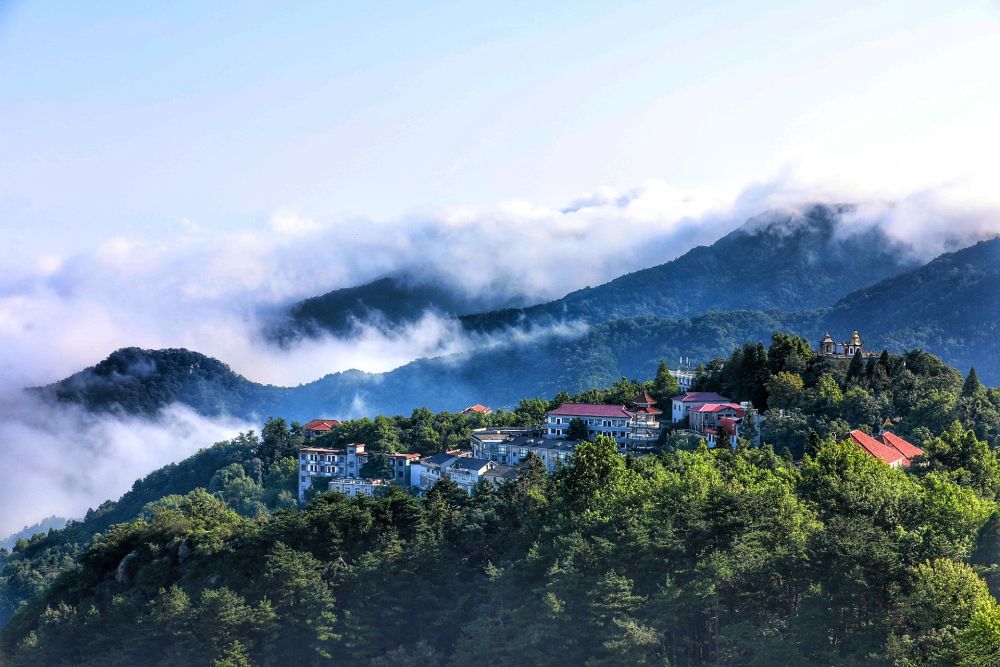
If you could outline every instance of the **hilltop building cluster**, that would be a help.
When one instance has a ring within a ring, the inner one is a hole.
[[[299,500],[304,500],[306,492],[321,478],[328,489],[354,496],[374,494],[393,484],[423,492],[447,478],[469,493],[481,482],[496,484],[518,477],[517,465],[530,455],[536,456],[550,473],[569,463],[580,441],[571,436],[591,440],[598,436],[612,437],[621,453],[648,451],[657,443],[668,419],[647,392],[641,393],[631,405],[565,403],[545,413],[541,428],[488,427],[473,430],[468,450],[451,450],[424,457],[417,454],[385,454],[391,474],[374,479],[361,473],[371,458],[363,443],[349,444],[343,450],[305,446],[299,452]],[[685,366],[672,372],[684,392],[671,398],[669,421],[678,433],[702,437],[711,448],[723,443],[734,447],[742,436],[760,445],[761,417],[749,402],[736,402],[716,392],[691,391],[696,373]],[[890,466],[905,467],[924,454],[921,449],[884,429],[877,437],[856,429],[849,434],[848,440]],[[828,332],[819,343],[817,354],[826,358],[849,359],[859,353],[870,357],[856,329],[847,341],[835,342]],[[302,428],[308,442],[333,430],[340,422],[333,419],[313,419]],[[461,410],[462,414],[490,414],[492,409],[479,403]]]
[[[859,334],[858,330],[854,330],[850,338],[846,341],[840,342],[834,341],[829,332],[826,332],[817,349],[817,354],[822,357],[840,359],[852,359],[857,353],[861,353],[864,358],[878,356],[877,353],[864,351],[864,344]]]

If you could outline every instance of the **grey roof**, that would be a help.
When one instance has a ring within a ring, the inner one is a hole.
[[[457,459],[448,467],[454,468],[472,470],[478,470],[490,464],[491,462],[485,459],[478,459],[466,457],[455,458]]]
[[[452,460],[450,459],[456,458],[453,454],[449,454],[444,452],[439,453],[434,455],[421,461],[423,463],[438,465],[443,465]]]
[[[514,467],[507,465],[498,465],[485,473],[485,476],[506,479],[516,479],[519,475],[518,471]]]
[[[555,450],[572,451],[576,448],[578,442],[551,438],[521,436],[517,437],[509,438],[502,443],[514,447],[539,448]]]

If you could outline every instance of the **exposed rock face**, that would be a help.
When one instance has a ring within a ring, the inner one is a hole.
[[[127,586],[130,581],[130,576],[129,571],[133,562],[137,559],[139,555],[137,551],[132,551],[122,559],[116,569],[115,576],[115,582],[123,586]]]
[[[177,548],[177,554],[178,560],[181,564],[188,558],[192,555],[193,551],[188,542],[187,537],[180,542]]]

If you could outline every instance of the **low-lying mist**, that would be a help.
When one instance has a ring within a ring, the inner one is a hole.
[[[258,426],[227,418],[206,419],[184,406],[175,405],[163,410],[154,420],[112,415],[92,415],[75,405],[45,403],[23,391],[7,390],[0,392],[0,536],[5,536],[50,515],[78,517],[107,499],[116,499],[131,487],[135,480],[168,463],[181,460],[199,449]]]

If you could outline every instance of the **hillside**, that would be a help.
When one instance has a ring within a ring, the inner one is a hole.
[[[125,348],[114,352],[101,362],[58,382],[33,390],[44,398],[79,403],[94,411],[119,410],[129,414],[151,415],[163,406],[180,401],[204,415],[232,414],[237,415],[251,415],[272,405],[288,390],[282,388],[254,383],[232,371],[226,364],[210,357],[183,349],[148,350]]]
[[[904,248],[889,240],[879,228],[847,229],[840,220],[852,207],[815,205],[800,214],[770,212],[752,219],[710,246],[696,247],[673,261],[622,276],[603,285],[578,290],[558,300],[522,309],[511,309],[463,317],[466,328],[482,332],[508,326],[544,324],[549,321],[574,320],[596,323],[633,317],[686,318],[712,310],[777,310],[794,311],[828,307],[843,296],[917,265]],[[642,243],[641,234],[637,234],[636,243]]]
[[[338,337],[349,337],[355,334],[364,326],[373,326],[384,332],[390,332],[417,321],[427,312],[448,316],[458,316],[501,305],[498,299],[487,294],[473,295],[443,281],[403,274],[393,274],[359,286],[339,289],[295,303],[271,319],[264,335],[284,345],[298,338],[331,334]]]
[[[994,381],[1000,380],[1000,327],[997,320],[1000,315],[1000,237],[958,251],[945,254],[925,265],[857,291],[840,300],[824,318],[828,327],[843,332],[862,326],[867,337],[890,349],[921,348],[930,350],[952,364],[962,368],[974,366]]]
[[[149,474],[117,501],[106,501],[79,520],[0,554],[0,652],[10,665],[340,664],[457,666],[484,662],[499,665],[730,665],[990,664],[999,645],[1000,535],[1000,460],[990,444],[1000,437],[1000,391],[962,381],[962,375],[928,354],[887,355],[854,378],[786,338],[768,349],[762,366],[729,360],[727,381],[742,387],[798,376],[799,388],[774,394],[787,412],[769,414],[762,435],[767,445],[712,449],[669,435],[650,456],[624,456],[603,435],[578,445],[568,463],[550,473],[534,454],[517,465],[518,479],[494,486],[484,481],[469,494],[448,477],[418,496],[395,484],[372,496],[322,492],[300,507],[294,499],[302,434],[282,420],[269,421],[259,437],[246,433]],[[514,413],[459,415],[416,410],[409,416],[346,421],[322,443],[366,442],[371,452],[400,451],[427,454],[467,444],[473,427],[526,424],[562,399],[527,401]],[[885,411],[899,416],[898,427],[924,449],[909,468],[892,468],[844,439],[853,427],[876,428]]]
[[[100,364],[41,390],[47,395],[84,404],[93,409],[117,409],[146,414],[177,400],[203,413],[263,418],[273,413],[304,420],[322,414],[349,416],[361,413],[408,413],[416,403],[437,410],[457,410],[475,402],[508,407],[524,396],[549,395],[562,389],[576,391],[622,377],[650,375],[661,357],[671,362],[681,356],[703,361],[728,354],[735,345],[747,340],[766,342],[773,331],[788,331],[815,341],[828,329],[837,338],[846,338],[855,327],[860,330],[869,349],[927,349],[960,368],[975,366],[986,382],[1000,383],[1000,344],[995,317],[1000,310],[1000,240],[993,240],[942,256],[926,265],[848,295],[831,308],[789,313],[783,310],[715,312],[678,320],[649,317],[625,319],[598,324],[576,336],[550,334],[440,358],[418,360],[385,374],[344,371],[295,388],[258,385],[232,372],[225,364],[190,351],[121,350]]]

